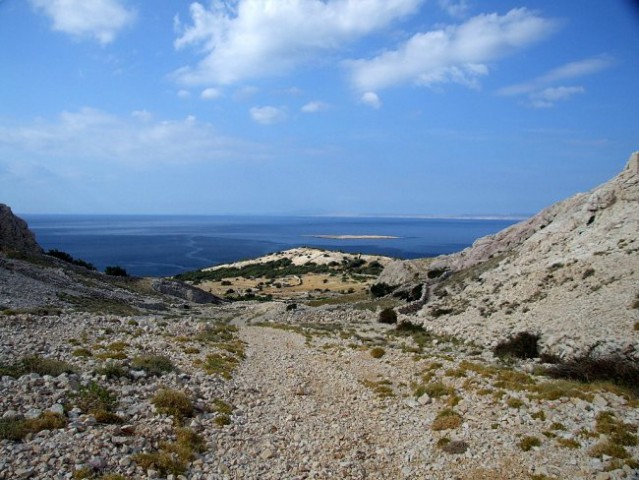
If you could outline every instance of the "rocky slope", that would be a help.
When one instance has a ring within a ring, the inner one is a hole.
[[[490,345],[516,332],[529,331],[541,334],[541,341],[547,348],[565,356],[585,351],[595,345],[602,351],[620,351],[639,356],[639,236],[639,152],[633,154],[622,172],[604,185],[551,206],[534,216],[495,235],[480,239],[470,248],[455,254],[428,260],[402,262],[390,265],[382,274],[379,281],[391,284],[420,281],[429,285],[428,301],[419,306],[405,319],[422,324],[432,331],[453,334]]]
[[[0,204],[0,248],[17,251],[29,254],[41,254],[42,250],[36,241],[34,234],[28,228],[27,222],[15,216],[8,205]]]

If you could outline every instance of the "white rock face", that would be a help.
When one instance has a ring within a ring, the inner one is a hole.
[[[579,194],[549,207],[531,218],[494,235],[477,240],[474,245],[456,254],[438,257],[427,263],[414,262],[410,265],[419,270],[418,277],[428,283],[428,271],[443,270],[449,273],[435,283],[431,280],[432,298],[418,314],[420,323],[435,331],[454,334],[483,343],[494,343],[515,332],[530,331],[541,333],[543,344],[564,355],[570,355],[599,343],[604,351],[622,350],[627,353],[639,355],[639,331],[635,330],[639,315],[639,151],[631,155],[626,167],[617,177],[587,193]]]

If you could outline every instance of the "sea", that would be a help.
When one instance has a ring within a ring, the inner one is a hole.
[[[130,274],[140,276],[171,276],[179,273],[256,257],[282,250],[303,246],[356,253],[377,254],[403,259],[430,257],[459,251],[469,246],[478,238],[495,233],[515,223],[516,219],[448,219],[389,217],[290,217],[234,216],[90,215],[33,215],[23,214],[24,218],[44,250],[55,249],[65,251],[74,257],[91,263],[101,270],[108,266],[122,266]],[[348,239],[322,238],[317,236],[384,236],[397,238],[352,238]]]

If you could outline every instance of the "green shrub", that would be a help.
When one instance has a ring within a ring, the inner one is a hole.
[[[524,359],[539,358],[538,342],[541,336],[528,332],[519,332],[519,333],[501,342],[493,349],[493,353],[500,358],[505,358],[509,357],[513,358]]]
[[[169,358],[161,355],[142,355],[132,359],[131,364],[132,368],[145,371],[148,375],[160,376],[165,373],[175,370],[175,366]]]
[[[75,357],[90,357],[93,355],[91,351],[85,347],[80,347],[82,348],[75,349],[71,354]]]
[[[179,420],[193,416],[194,412],[194,408],[192,402],[184,392],[171,389],[163,389],[158,392],[151,401],[158,411],[158,412],[174,416]]]
[[[396,287],[389,285],[385,283],[375,283],[370,288],[370,293],[374,298],[378,298],[383,297],[393,292]]]
[[[111,276],[123,277],[127,277],[129,276],[126,270],[123,268],[119,266],[107,266],[105,269],[105,274]]]
[[[385,308],[380,312],[378,320],[380,323],[387,324],[396,324],[397,322],[397,313],[391,308]]]
[[[524,451],[528,451],[535,447],[541,446],[541,442],[539,438],[532,436],[526,436],[521,439],[519,443],[519,447]]]
[[[53,359],[45,358],[37,356],[29,356],[9,365],[0,365],[0,376],[7,375],[5,376],[19,377],[31,373],[36,373],[42,375],[58,376],[63,373],[74,373],[75,371],[71,365],[65,362]]]
[[[462,417],[452,409],[447,408],[441,411],[440,411],[431,425],[431,429],[435,431],[447,430],[452,429],[458,428],[462,423]]]
[[[93,415],[98,423],[107,424],[111,424],[122,423],[122,419],[115,414],[114,411],[117,405],[117,397],[111,391],[95,382],[91,382],[85,386],[82,386],[78,392],[72,399],[72,403],[86,413]]]
[[[105,376],[109,379],[119,378],[124,377],[128,377],[129,373],[127,369],[122,366],[112,362],[110,362],[102,367],[95,370],[95,374]]]
[[[64,416],[50,412],[44,412],[40,417],[33,419],[26,419],[19,417],[0,418],[0,440],[20,441],[30,433],[36,433],[45,430],[54,430],[66,427],[67,421]]]
[[[374,358],[380,358],[384,356],[386,352],[385,351],[383,348],[379,347],[375,347],[370,350],[370,355]]]

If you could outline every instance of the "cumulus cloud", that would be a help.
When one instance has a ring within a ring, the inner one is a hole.
[[[371,91],[363,93],[360,100],[364,104],[376,109],[379,109],[381,106],[381,101],[376,93]]]
[[[130,116],[121,117],[91,108],[84,108],[78,111],[63,112],[53,121],[38,120],[22,125],[0,125],[0,157],[44,159],[50,164],[65,164],[76,162],[83,165],[92,161],[136,165],[177,164],[228,160],[236,157],[247,158],[258,155],[259,147],[240,140],[223,136],[210,124],[201,122],[191,116],[181,120],[157,120],[144,110],[132,112]]]
[[[265,125],[269,125],[280,122],[286,119],[286,113],[284,109],[271,106],[266,106],[262,107],[251,107],[250,112],[251,118],[256,122]]]
[[[136,12],[130,8],[126,8],[121,0],[30,0],[31,5],[38,11],[49,17],[52,21],[52,29],[79,38],[91,38],[104,45],[112,42],[120,31],[134,22],[136,17]]]
[[[412,84],[424,86],[447,82],[453,82],[472,87],[478,86],[478,77],[488,74],[489,68],[487,64],[541,40],[552,34],[557,29],[557,23],[525,8],[518,8],[501,15],[495,13],[478,15],[461,24],[414,35],[396,50],[387,51],[371,59],[364,59],[348,62],[347,66],[351,69],[353,84],[361,91],[372,91],[403,84]]]
[[[321,101],[311,101],[302,106],[301,111],[304,113],[315,113],[327,110],[329,105]]]
[[[207,100],[213,100],[219,98],[222,94],[220,90],[215,88],[205,88],[201,93],[201,98]]]
[[[185,99],[190,97],[191,95],[190,91],[184,89],[180,89],[177,93],[177,96],[180,98]]]
[[[615,62],[610,56],[602,55],[568,63],[551,70],[533,79],[526,82],[505,87],[498,91],[499,94],[507,96],[513,96],[531,93],[557,82],[573,79],[594,74],[611,67]]]
[[[283,1],[261,0],[213,0],[208,8],[198,2],[190,4],[190,24],[183,24],[178,17],[175,25],[180,34],[175,41],[175,48],[196,47],[204,51],[204,58],[195,66],[187,66],[175,72],[175,77],[185,84],[231,84],[257,77],[282,74],[302,64],[315,61],[318,55],[339,50],[346,44],[387,26],[398,19],[414,13],[424,0],[293,0]]]

